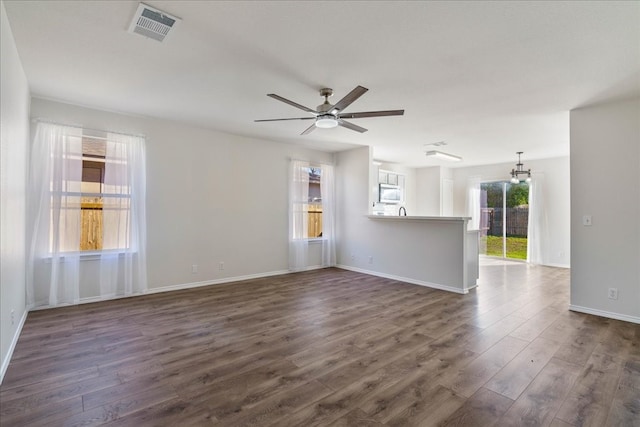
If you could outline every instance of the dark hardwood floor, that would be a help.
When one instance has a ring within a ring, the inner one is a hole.
[[[337,269],[328,269],[30,313],[0,389],[0,423],[4,426],[68,426],[83,425],[166,426],[253,425],[301,426],[324,425],[347,426],[493,426],[640,426],[640,325],[622,322],[568,311],[569,270],[514,263],[491,262],[481,267],[480,287],[465,296]]]

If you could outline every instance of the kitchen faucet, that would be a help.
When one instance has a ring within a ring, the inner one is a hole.
[[[406,208],[403,206],[402,205],[399,209],[398,216],[402,216],[402,212],[404,211],[404,216],[407,216]]]

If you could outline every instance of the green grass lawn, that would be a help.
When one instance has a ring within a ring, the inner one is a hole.
[[[507,250],[506,252],[507,258],[521,259],[526,260],[527,256],[527,237],[507,237],[506,240]],[[502,238],[495,236],[487,236],[482,238],[481,239],[481,247],[484,247],[486,242],[486,255],[503,257],[502,244]]]

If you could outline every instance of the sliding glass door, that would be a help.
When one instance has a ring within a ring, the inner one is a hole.
[[[513,184],[506,181],[490,182],[481,184],[480,217],[480,253],[489,256],[527,260],[528,204],[529,186],[525,183]]]

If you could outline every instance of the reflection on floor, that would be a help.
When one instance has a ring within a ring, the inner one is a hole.
[[[488,256],[484,255],[480,255],[479,258],[480,267],[485,266],[508,265],[518,265],[520,266],[527,261],[521,260],[514,260],[502,258]]]

